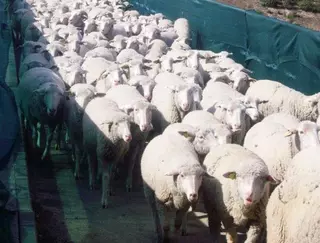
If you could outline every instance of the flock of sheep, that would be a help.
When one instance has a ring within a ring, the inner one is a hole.
[[[79,168],[81,163],[88,162],[90,188],[94,190],[97,179],[102,178],[102,190],[101,205],[107,208],[112,191],[112,182],[118,163],[125,163],[128,173],[126,184],[128,192],[133,186],[132,172],[135,165],[140,165],[146,198],[152,211],[158,243],[168,237],[172,218],[177,232],[186,234],[187,212],[196,209],[199,199],[203,202],[208,216],[210,232],[214,242],[218,242],[222,224],[227,233],[227,242],[237,242],[237,229],[243,227],[247,229],[246,243],[260,242],[265,239],[270,243],[320,242],[319,186],[320,158],[317,120],[319,115],[319,94],[307,96],[278,82],[269,80],[255,80],[249,76],[251,72],[230,58],[232,54],[225,51],[219,53],[191,49],[189,24],[186,19],[180,18],[172,22],[160,14],[144,16],[133,10],[127,10],[128,2],[117,0],[63,0],[14,0],[9,9],[15,39],[19,42],[20,58],[18,96],[20,110],[27,127],[31,128],[33,146],[42,147],[42,138],[46,138],[42,158],[49,156],[54,132],[57,131],[57,149],[62,139],[62,126],[66,127],[65,141],[72,145],[72,157],[75,163],[75,178],[82,177]],[[160,220],[159,209],[164,209],[164,221]]]

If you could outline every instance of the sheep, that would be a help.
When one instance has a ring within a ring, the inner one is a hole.
[[[290,162],[290,165],[287,170],[284,176],[284,179],[304,174],[310,174],[314,173],[318,174],[320,171],[320,162],[319,151],[320,147],[318,146],[314,146],[307,148],[300,151],[294,156]]]
[[[299,124],[300,120],[294,116],[286,113],[280,112],[278,113],[274,113],[265,117],[262,121],[265,122],[269,122],[278,123],[284,126],[286,129],[291,130],[297,128]]]
[[[242,145],[246,134],[248,130],[249,130],[251,126],[251,122],[249,118],[250,117],[246,115],[246,108],[241,101],[237,100],[233,100],[225,103],[216,103],[215,106],[216,111],[215,109],[214,115],[220,122],[229,126],[230,126],[232,133],[233,131],[232,142],[235,143]]]
[[[132,77],[128,80],[128,84],[132,86],[135,86],[141,95],[142,95],[149,101],[153,100],[152,99],[152,93],[156,83],[151,77],[144,75],[138,75],[133,77]]]
[[[266,229],[265,209],[268,201],[270,183],[276,183],[275,179],[269,174],[268,167],[261,158],[249,150],[237,144],[224,144],[213,147],[204,160],[203,165],[210,177],[204,177],[200,191],[202,192],[205,209],[208,215],[210,233],[214,242],[219,242],[221,221],[226,231],[227,242],[237,242],[237,238],[236,227],[244,227],[248,228],[246,242],[260,242],[259,238]]]
[[[42,43],[41,42],[25,41],[23,44],[17,47],[16,46],[17,50],[21,50],[21,60],[22,60],[27,56],[30,54],[35,53],[39,53],[45,50],[46,50],[46,46]]]
[[[21,78],[24,73],[32,68],[37,67],[42,67],[51,68],[56,65],[54,65],[54,61],[52,57],[47,50],[45,50],[38,53],[32,53],[25,57],[21,63],[19,69],[19,77]]]
[[[187,113],[191,111],[196,109],[195,102],[195,92],[198,92],[198,88],[196,86],[189,84],[175,84],[172,81],[172,85],[166,85],[170,83],[161,84],[159,83],[154,87],[151,103],[155,105],[158,109],[153,111],[153,122],[154,128],[156,133],[161,133],[168,125],[176,122],[180,122]]]
[[[280,112],[284,112],[292,115],[296,117],[300,120],[305,120],[316,121],[319,114],[318,108],[317,106],[320,92],[313,95],[307,96],[298,91],[292,89],[284,85],[277,81],[265,80],[259,80],[253,83],[245,94],[254,98],[260,98],[269,102],[259,105],[259,111],[263,116],[267,116],[273,113]]]
[[[247,91],[251,84],[257,80],[251,78],[247,73],[239,70],[231,70],[228,74],[229,79],[232,80],[233,86],[233,88],[242,94],[246,94]]]
[[[265,122],[256,123],[247,133],[244,142],[244,147],[251,150],[263,159],[268,166],[272,176],[279,181],[283,180],[286,171],[289,165],[291,160],[298,151],[314,146],[318,146],[320,143],[318,136],[319,127],[314,123],[310,121],[301,121],[295,129],[289,130],[279,123],[273,122]]]
[[[46,46],[46,48],[50,54],[54,57],[58,56],[62,56],[67,50],[67,49],[64,45],[57,41],[53,41],[55,42],[52,42]]]
[[[72,158],[75,163],[74,176],[76,179],[80,179],[80,170],[79,165],[83,155],[82,125],[82,119],[85,108],[89,101],[95,97],[97,93],[95,89],[92,85],[86,84],[76,84],[71,87],[69,91],[71,96],[69,100],[65,103],[64,114],[63,119],[67,129],[67,133],[69,136],[72,148]]]
[[[125,50],[121,50],[116,59],[116,60],[119,64],[128,63],[131,61],[142,61],[144,58],[144,56],[136,52],[135,50],[131,49],[123,49]]]
[[[162,40],[158,39],[154,39],[156,40],[151,41],[148,46],[148,50],[146,55],[145,58],[149,60],[153,61],[157,60],[167,53],[168,47],[166,43]]]
[[[266,209],[267,221],[267,243],[289,243],[307,242],[314,243],[319,242],[320,235],[319,234],[319,194],[320,196],[319,186],[320,182],[319,177],[319,167],[314,173],[300,174],[286,178],[275,190],[271,195]],[[319,161],[312,161],[316,163]],[[305,162],[305,160],[300,162]]]
[[[84,57],[85,59],[89,57],[102,57],[109,61],[116,61],[116,56],[117,56],[115,51],[109,49],[104,47],[97,47],[85,53]]]
[[[72,87],[75,84],[82,83],[86,83],[86,79],[85,76],[87,72],[85,71],[80,67],[76,65],[71,65],[73,66],[69,66],[64,69],[61,69],[58,71],[64,81],[68,87]]]
[[[124,84],[127,80],[123,72],[119,67],[116,67],[112,70],[108,70],[101,74],[101,75],[97,81],[96,82],[96,87],[97,91],[101,93],[105,93],[111,88],[114,86],[121,85],[119,84]]]
[[[220,123],[211,113],[201,110],[196,110],[188,113],[182,120],[181,124],[188,124],[198,129],[197,135],[194,144],[195,148],[199,155],[200,161],[203,161],[204,157],[208,154],[211,148],[219,144],[224,144],[232,142],[232,132],[229,126],[225,124]]]
[[[145,197],[151,208],[155,226],[155,230],[157,233],[157,242],[162,242],[168,235],[170,228],[170,212],[175,212],[177,216],[175,220],[175,227],[178,231],[182,225],[181,235],[186,235],[186,215],[188,210],[191,205],[196,203],[198,199],[198,190],[201,185],[202,178],[205,173],[200,164],[196,153],[191,143],[180,135],[170,133],[160,135],[151,140],[144,150],[141,161],[141,173],[143,180]],[[165,220],[163,226],[161,227],[157,202],[164,210],[164,214]]]
[[[254,98],[247,95],[244,95],[233,89],[228,85],[224,83],[220,82],[213,82],[209,81],[203,91],[203,98],[200,103],[202,108],[205,110],[212,111],[215,107],[217,103],[227,103],[233,100],[241,101],[246,108],[246,114],[249,116],[253,123],[257,122],[261,118],[260,113],[258,109],[258,105],[267,101],[258,98]]]
[[[128,173],[126,185],[127,191],[131,191],[132,187],[132,172],[134,167],[136,163],[140,158],[143,151],[147,136],[149,131],[153,129],[152,122],[152,110],[156,108],[146,100],[136,89],[137,88],[127,85],[117,85],[109,90],[106,94],[106,98],[116,102],[120,109],[130,116],[131,116],[134,122],[131,126],[131,131],[133,138],[130,144],[130,148],[127,155],[125,159],[128,163]]]
[[[21,111],[23,115],[32,129],[33,135],[33,144],[35,148],[40,142],[36,124],[48,125],[49,129],[49,133],[47,135],[45,149],[42,154],[41,159],[43,160],[48,156],[53,135],[55,129],[58,124],[60,125],[62,120],[64,104],[68,94],[65,91],[65,87],[64,83],[59,76],[49,69],[41,67],[36,67],[25,72],[21,78],[17,89],[19,101],[18,102]]]
[[[174,25],[174,29],[179,37],[181,38],[185,38],[189,41],[188,42],[192,41],[190,39],[190,29],[188,20],[184,18],[179,18],[175,20]]]
[[[103,208],[108,207],[109,203],[108,199],[110,194],[112,194],[112,187],[110,187],[111,177],[111,173],[113,169],[129,149],[129,145],[132,138],[130,130],[130,117],[120,110],[116,104],[116,103],[104,97],[97,97],[89,102],[85,109],[82,122],[83,134],[83,141],[84,153],[88,156],[89,172],[89,183],[90,189],[94,189],[94,179],[96,179],[97,171],[96,172],[97,162],[100,168],[102,168],[102,191],[101,204]]]
[[[99,57],[89,57],[85,59],[81,66],[83,70],[87,71],[86,80],[86,81],[88,84],[92,84],[98,80],[101,76],[107,69],[107,67],[111,67],[109,68],[116,66],[116,64],[106,60],[105,58]]]
[[[214,117],[211,113],[204,110],[197,110],[189,112],[182,120],[182,123],[187,124],[189,124],[193,126],[203,126],[207,125],[216,124],[220,123],[220,121]]]

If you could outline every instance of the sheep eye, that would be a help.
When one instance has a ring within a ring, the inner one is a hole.
[[[303,131],[299,131],[299,134],[304,134],[304,132]]]
[[[199,139],[202,139],[200,140],[204,139],[204,136],[199,136]]]
[[[183,178],[185,176],[182,174],[180,174],[180,177]]]
[[[231,110],[230,109],[226,110],[231,113]]]

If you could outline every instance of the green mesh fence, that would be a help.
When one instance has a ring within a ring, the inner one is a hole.
[[[224,50],[234,53],[233,59],[253,71],[252,76],[257,79],[269,79],[279,81],[289,86],[306,94],[312,94],[320,91],[320,32],[313,31],[272,18],[267,17],[252,11],[247,11],[229,6],[210,0],[131,0],[132,7],[143,14],[158,13],[162,13],[169,19],[174,20],[180,17],[184,17],[189,20],[192,34],[192,42],[193,48],[200,49],[206,49],[218,52]]]

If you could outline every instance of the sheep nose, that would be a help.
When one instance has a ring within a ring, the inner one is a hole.
[[[121,82],[119,80],[115,80],[113,81],[114,85],[117,85]]]
[[[189,201],[192,202],[196,201],[198,197],[196,193],[190,193],[189,196]]]
[[[132,136],[130,135],[124,135],[124,141],[129,142],[132,140]]]
[[[182,106],[183,109],[186,110],[189,108],[189,104],[187,103],[183,103]]]
[[[145,98],[149,101],[151,101],[151,96],[149,95],[150,96],[145,96]]]
[[[140,130],[143,132],[147,130],[147,125],[144,124],[140,126]]]
[[[234,124],[232,127],[233,131],[239,131],[241,128],[240,124]]]

